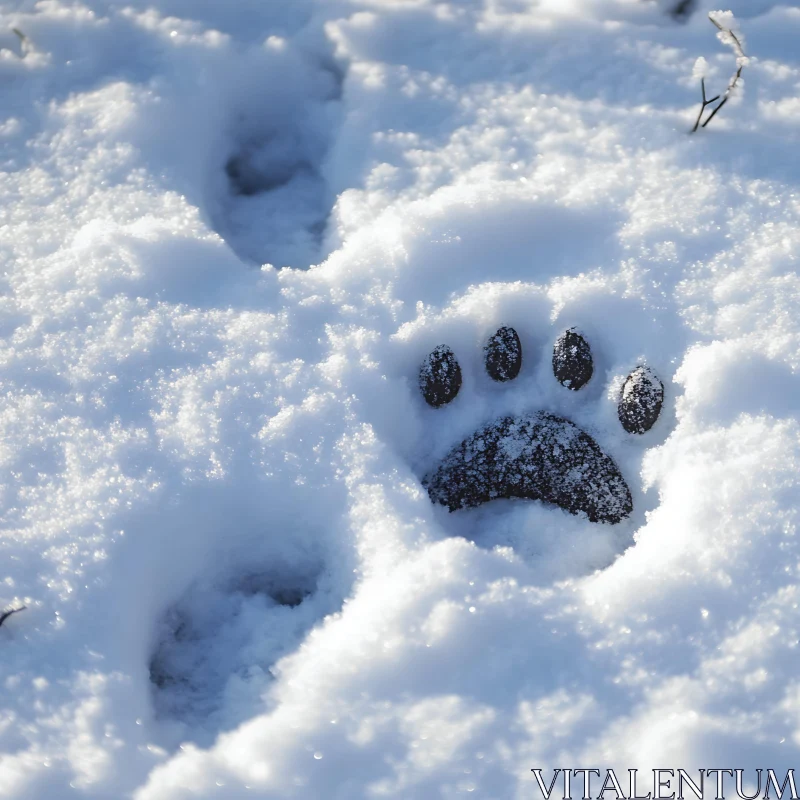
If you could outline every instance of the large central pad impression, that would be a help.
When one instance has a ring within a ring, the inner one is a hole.
[[[448,507],[450,511],[478,506],[494,499],[531,499],[551,503],[573,514],[585,514],[590,521],[615,524],[629,516],[632,510],[631,493],[616,464],[601,449],[591,436],[566,419],[544,412],[538,412],[515,417],[504,417],[482,428],[455,447],[423,482],[432,501]]]

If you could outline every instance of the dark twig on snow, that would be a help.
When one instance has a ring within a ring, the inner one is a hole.
[[[7,618],[14,614],[26,609],[26,605],[18,608],[9,610],[1,613],[0,616],[0,627],[4,623]]]
[[[702,105],[692,132],[696,131],[700,125],[702,116],[707,106],[718,100],[720,96],[718,95],[713,98],[709,99],[706,98],[705,79],[701,77],[702,99]]]
[[[723,95],[718,95],[710,100],[706,99],[705,83],[704,78],[701,79],[702,99],[702,105],[692,132],[696,132],[700,126],[705,128],[718,112],[727,102],[739,82],[747,59],[740,40],[731,29],[720,24],[710,13],[709,18],[712,23],[724,36],[730,37],[729,43],[736,55],[737,70],[731,78]],[[702,117],[707,106],[721,99],[721,100],[701,125]]]

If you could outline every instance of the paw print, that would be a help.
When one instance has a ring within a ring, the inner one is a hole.
[[[450,451],[435,470],[422,480],[432,501],[445,506],[451,511],[479,506],[494,499],[532,499],[553,504],[573,514],[585,514],[590,521],[615,524],[628,517],[633,509],[631,492],[616,464],[590,435],[565,418],[540,410],[521,415],[503,417],[477,430]],[[626,377],[618,402],[618,419],[626,432],[641,435],[653,427],[661,411],[664,397],[663,384],[648,366],[639,365]],[[436,409],[455,400],[462,383],[461,367],[450,347],[441,344],[430,353],[420,369],[419,383],[423,398]],[[594,366],[590,344],[574,327],[561,334],[554,345],[552,361],[554,377],[568,390],[579,391],[593,378]],[[484,349],[484,364],[489,377],[500,382],[515,380],[523,365],[522,345],[514,328],[503,327],[490,337]]]

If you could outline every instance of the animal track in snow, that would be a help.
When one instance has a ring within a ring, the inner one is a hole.
[[[186,723],[200,743],[209,743],[218,731],[232,728],[267,707],[265,696],[274,677],[273,669],[276,662],[296,648],[307,634],[323,617],[340,609],[343,598],[337,597],[328,575],[320,564],[295,564],[276,563],[262,567],[255,565],[238,573],[197,579],[163,616],[157,632],[157,642],[149,666],[156,715],[162,719]]]
[[[520,335],[512,326],[492,327],[480,354],[464,351],[465,337],[453,330],[457,348],[438,344],[423,361],[418,374],[418,396],[430,409],[423,418],[432,435],[429,454],[416,467],[443,529],[451,535],[463,536],[485,547],[508,547],[536,567],[544,581],[572,576],[606,566],[632,543],[632,534],[653,504],[635,482],[641,467],[642,443],[647,449],[667,434],[672,419],[664,419],[664,383],[643,357],[618,363],[594,324],[589,336],[572,327],[552,335],[548,344],[524,325]],[[599,335],[598,356],[591,343]]]
[[[288,53],[284,87],[271,86],[266,97],[254,97],[234,114],[230,137],[230,149],[223,161],[224,180],[215,182],[221,191],[211,215],[214,226],[242,260],[258,265],[269,263],[275,266],[307,267],[322,260],[325,230],[333,202],[324,173],[324,162],[338,125],[341,89],[344,77],[337,66],[326,62],[322,65],[309,63],[308,59]]]
[[[613,460],[605,454],[591,436],[566,419],[549,413],[538,411],[527,415],[503,417],[480,429],[451,450],[436,470],[423,481],[432,500],[452,510],[477,506],[498,498],[539,500],[553,504],[573,514],[583,514],[592,522],[618,523],[630,515],[633,508],[630,490]],[[625,381],[618,405],[619,420],[627,432],[641,434],[653,427],[660,413],[664,394],[663,385],[651,370],[639,365]],[[593,361],[589,344],[575,329],[568,329],[556,340],[552,359],[554,376],[566,388],[577,392],[592,378]],[[461,385],[460,367],[451,350],[445,345],[436,348],[425,361],[420,372],[420,388],[428,405],[439,407],[453,400]],[[485,363],[488,375],[495,381],[514,380],[522,366],[522,346],[515,330],[503,326],[489,340],[485,349]]]

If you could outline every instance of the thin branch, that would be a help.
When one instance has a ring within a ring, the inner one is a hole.
[[[702,105],[695,124],[691,132],[696,132],[701,122],[702,116],[707,106],[718,100],[720,96],[718,95],[710,99],[711,100],[706,99],[705,79],[701,77],[702,101]]]
[[[18,608],[3,612],[0,616],[0,627],[4,623],[7,618],[14,614],[26,609],[26,605]]]
[[[712,23],[721,33],[729,36],[733,43],[733,49],[736,55],[737,69],[731,78],[723,95],[718,95],[710,100],[706,99],[705,85],[704,78],[701,79],[702,97],[702,105],[693,129],[692,133],[696,132],[700,126],[705,128],[720,110],[729,100],[741,77],[747,58],[740,40],[732,30],[722,25],[709,13],[709,18]],[[701,126],[701,120],[707,106],[717,101],[722,98],[718,105],[712,111]]]
[[[733,81],[730,85],[723,98],[716,108],[713,109],[711,113],[702,125],[705,128],[717,113],[725,104],[729,99],[731,91],[735,88],[736,84],[741,76],[743,66],[740,66]]]
[[[735,43],[738,57],[746,58],[745,54],[743,50],[741,42],[732,30],[721,25],[711,16],[709,15],[710,20],[720,32],[729,34]]]

